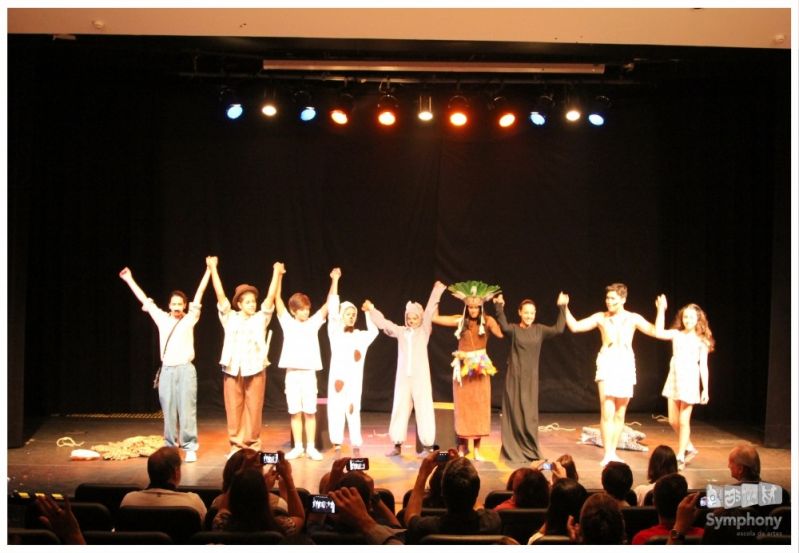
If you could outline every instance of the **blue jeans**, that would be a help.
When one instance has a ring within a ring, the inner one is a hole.
[[[192,363],[174,366],[162,366],[158,388],[160,401],[164,418],[164,438],[167,446],[179,446],[188,451],[196,451],[199,447],[197,441],[197,411],[196,407],[197,389],[197,380],[196,369]],[[180,430],[178,443],[178,425]]]

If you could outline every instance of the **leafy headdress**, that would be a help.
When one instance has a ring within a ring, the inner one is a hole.
[[[471,280],[457,283],[450,285],[448,289],[454,297],[464,301],[464,312],[455,333],[456,338],[460,339],[461,334],[465,323],[467,312],[467,306],[481,306],[500,292],[502,288],[498,285],[490,285],[481,281]],[[481,310],[479,333],[481,336],[485,334],[485,325],[484,314]]]

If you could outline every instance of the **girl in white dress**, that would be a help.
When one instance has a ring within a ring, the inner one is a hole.
[[[680,469],[698,453],[690,440],[690,419],[693,407],[697,403],[704,405],[709,402],[708,385],[708,354],[714,350],[715,342],[712,335],[705,312],[696,304],[688,304],[679,310],[670,330],[664,329],[665,312],[667,305],[664,295],[663,300],[658,306],[656,321],[657,337],[666,340],[671,340],[673,345],[673,353],[670,363],[670,369],[661,394],[668,399],[668,419],[678,437],[677,460]]]

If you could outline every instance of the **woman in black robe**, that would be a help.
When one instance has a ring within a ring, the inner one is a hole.
[[[501,433],[502,444],[501,459],[511,463],[525,463],[541,458],[538,442],[538,400],[539,362],[541,347],[543,340],[562,333],[565,327],[565,303],[561,302],[562,293],[558,298],[559,314],[556,324],[552,326],[535,323],[536,307],[532,300],[526,299],[521,302],[519,310],[520,323],[508,323],[504,311],[504,299],[501,294],[494,299],[497,312],[496,319],[504,335],[512,338],[502,404]]]

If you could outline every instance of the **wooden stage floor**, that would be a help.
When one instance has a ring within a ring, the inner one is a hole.
[[[83,482],[126,483],[133,482],[145,487],[148,482],[145,457],[120,461],[70,461],[70,447],[57,447],[57,439],[69,436],[86,448],[139,435],[162,435],[162,420],[158,418],[100,418],[55,416],[43,420],[23,447],[7,450],[7,484],[9,493],[15,490],[58,492],[71,496],[77,485]],[[756,429],[730,425],[717,425],[695,420],[692,439],[700,453],[684,471],[690,488],[700,488],[709,483],[731,483],[727,462],[728,452],[738,443],[750,443],[758,447],[761,459],[763,480],[781,485],[793,494],[791,478],[791,452],[787,449],[769,449],[762,446]],[[388,458],[383,455],[391,446],[387,433],[389,413],[362,413],[364,442],[360,455],[370,457],[370,473],[378,486],[390,489],[399,504],[404,493],[413,486],[419,464],[415,453],[413,416],[409,428],[409,435],[401,458]],[[553,459],[567,452],[575,458],[581,482],[587,488],[600,487],[602,449],[578,443],[581,427],[598,424],[598,414],[542,413],[541,426],[557,424],[561,430],[539,432],[544,456]],[[224,413],[200,415],[200,446],[197,463],[182,465],[182,485],[220,486],[222,472],[228,451]],[[477,464],[481,479],[480,504],[488,491],[504,488],[509,474],[516,468],[499,460],[500,442],[500,413],[492,414],[492,432],[481,449],[486,461]],[[328,471],[334,457],[331,449],[324,452],[325,460],[316,462],[303,458],[291,462],[296,485],[315,493],[321,476]],[[265,449],[290,449],[289,418],[286,413],[266,412],[262,437]],[[657,422],[647,413],[628,414],[627,422],[637,421],[647,437],[643,441],[651,450],[661,443],[676,447],[675,437],[667,423]],[[618,451],[620,455],[632,468],[636,485],[646,482],[647,452]],[[349,446],[345,444],[344,455],[349,455]]]

